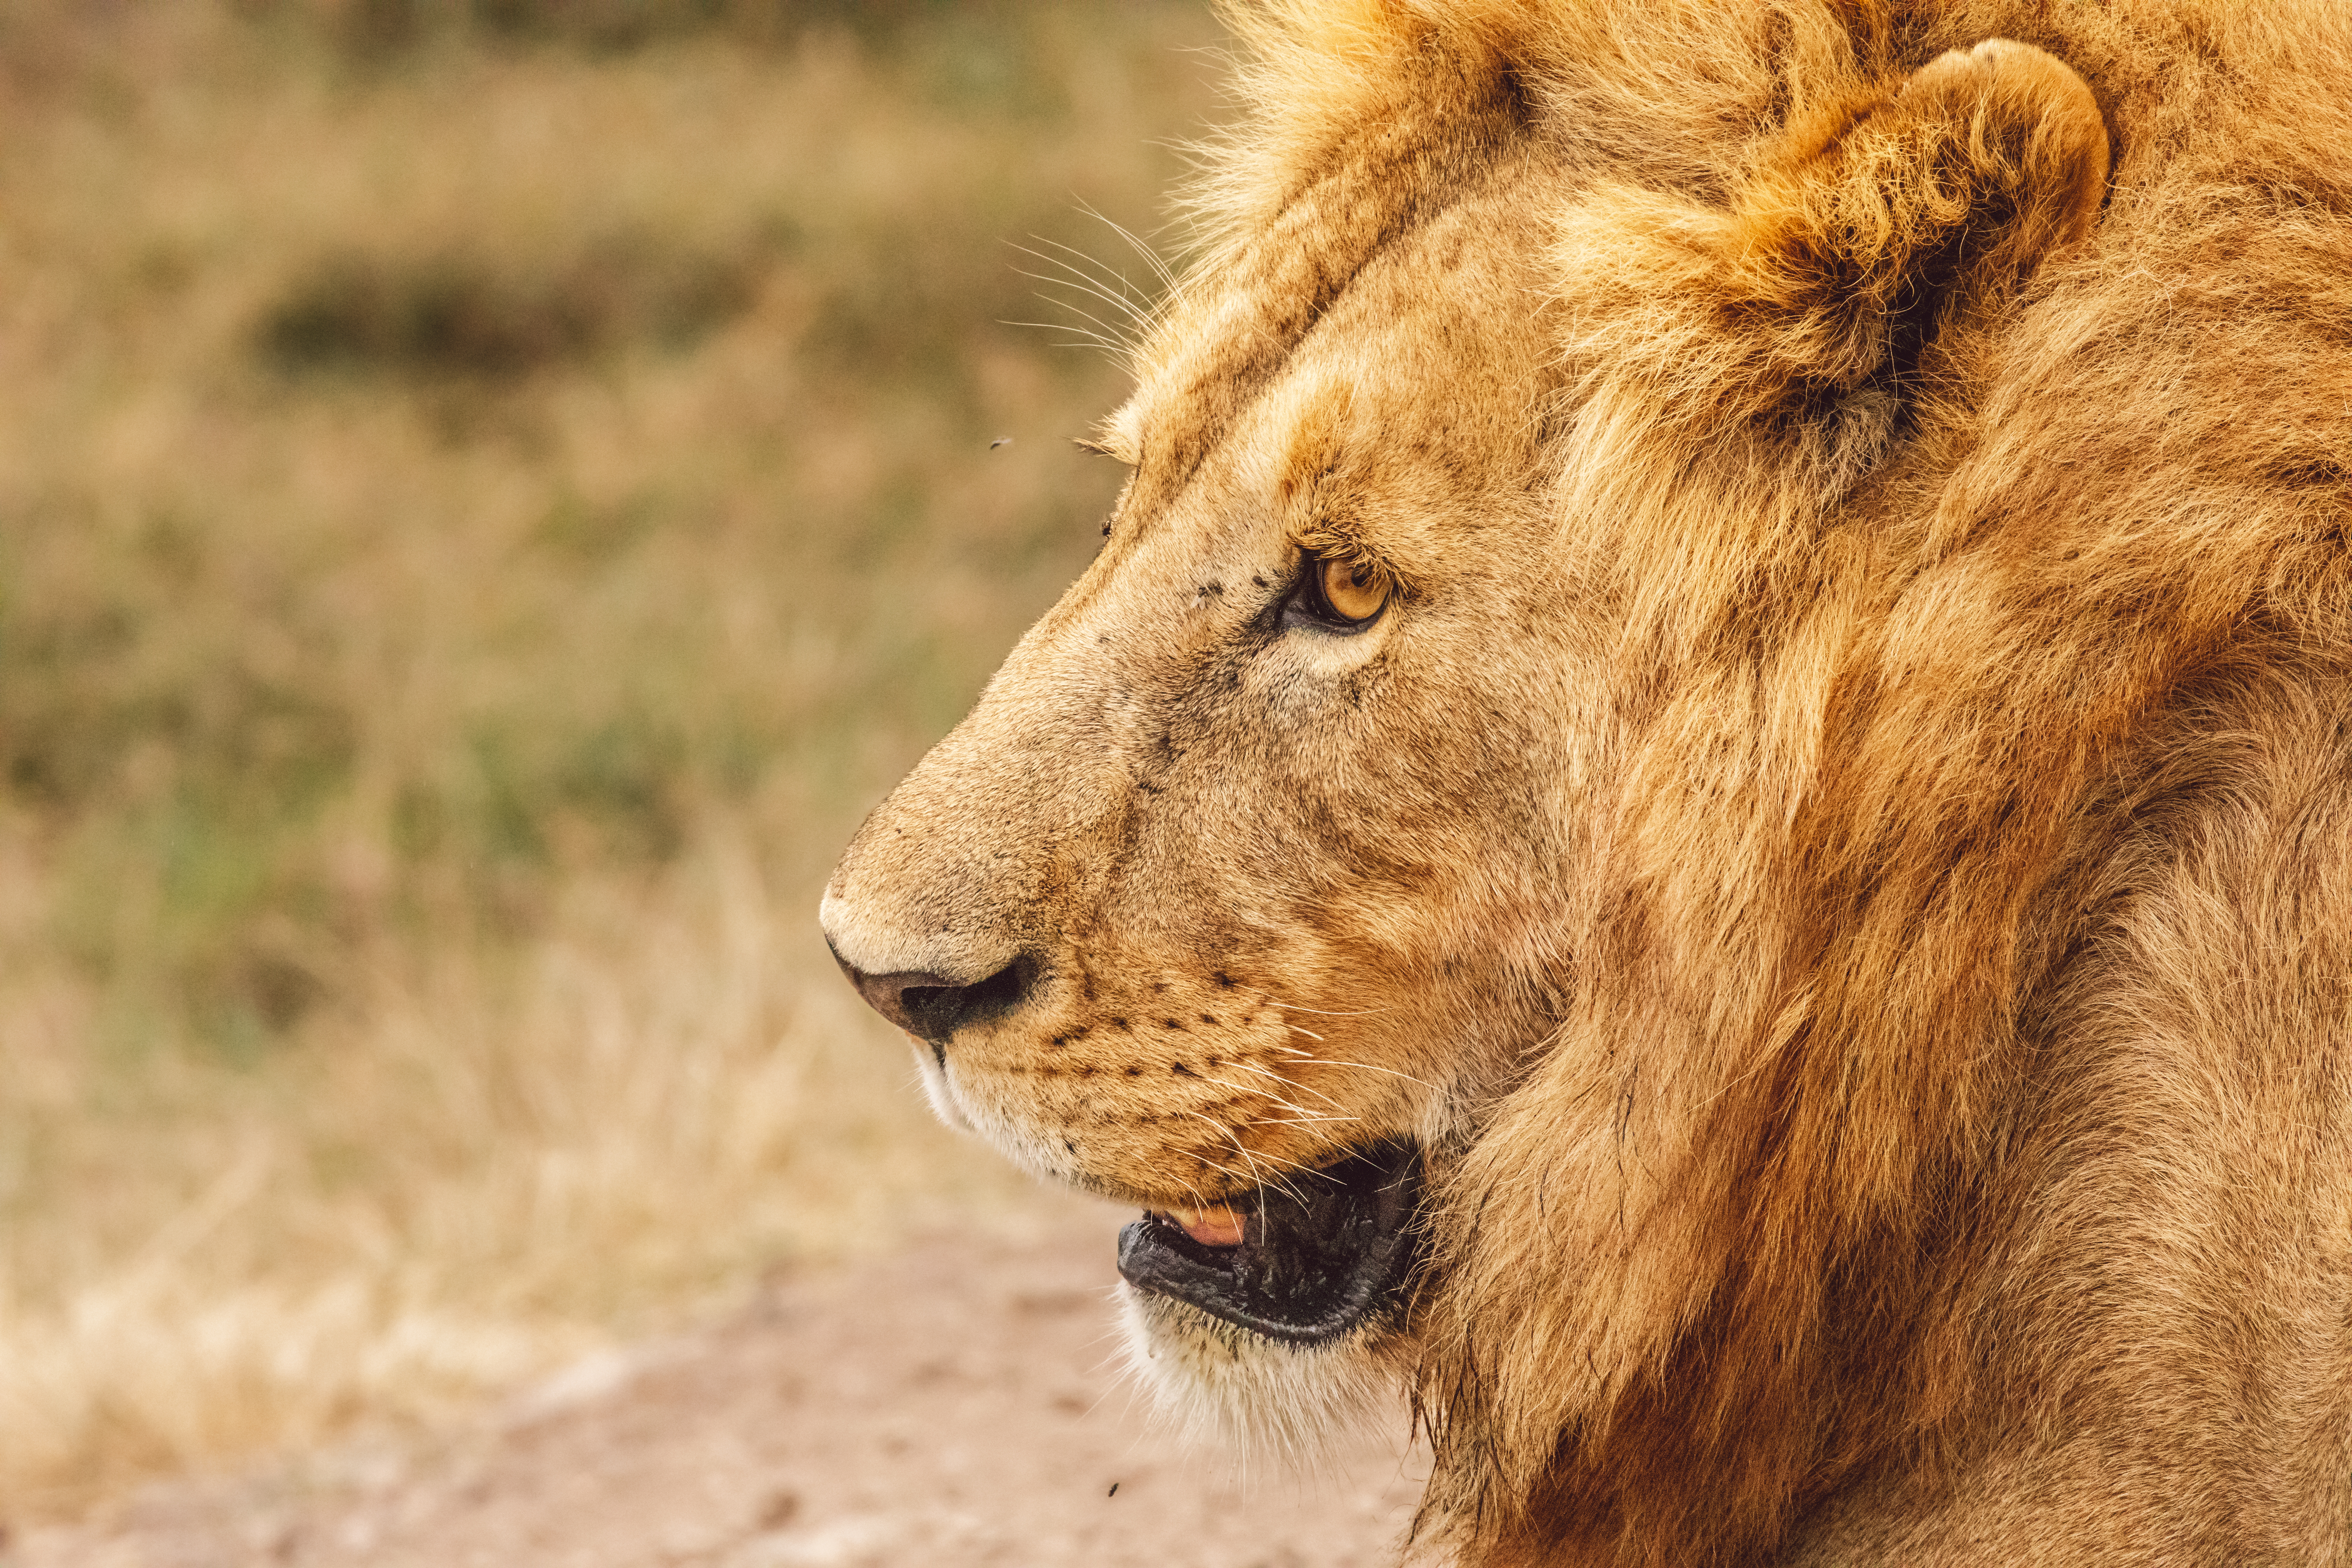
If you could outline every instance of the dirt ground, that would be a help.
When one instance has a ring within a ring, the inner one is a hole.
[[[1045,1241],[1004,1247],[945,1237],[870,1263],[776,1283],[732,1321],[581,1363],[469,1425],[430,1440],[353,1445],[253,1477],[160,1487],[91,1524],[32,1531],[0,1556],[4,1568],[858,1568],[906,1564],[1048,1568],[1366,1568],[1392,1563],[1423,1472],[1418,1453],[1368,1436],[1317,1478],[1235,1474],[1224,1458],[1185,1449],[1155,1426],[1116,1369],[1109,1300],[1117,1211],[1077,1212]]]

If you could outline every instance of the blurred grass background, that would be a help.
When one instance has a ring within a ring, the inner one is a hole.
[[[1072,284],[1049,306],[1007,242],[1084,252],[1140,295],[1152,269],[1088,210],[1149,229],[1181,162],[1166,146],[1214,114],[1215,26],[1192,0],[15,0],[0,12],[0,1521],[73,1511],[144,1478],[312,1441],[359,1420],[419,1420],[784,1266],[946,1223],[1018,1226],[1031,1201],[1017,1175],[929,1123],[899,1044],[835,977],[813,923],[821,879],[861,813],[961,714],[1012,640],[1086,562],[1119,473],[1067,443],[1120,394],[1118,367],[1063,332],[1001,324],[1110,313]]]

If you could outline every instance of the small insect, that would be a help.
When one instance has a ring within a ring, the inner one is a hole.
[[[1109,1488],[1106,1497],[1115,1497],[1120,1483],[1117,1482],[1113,1482]]]
[[[1003,437],[991,441],[990,449],[993,450],[1012,444],[1013,437]]]

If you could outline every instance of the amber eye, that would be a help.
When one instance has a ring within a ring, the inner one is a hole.
[[[1386,585],[1376,581],[1364,566],[1333,559],[1319,563],[1321,595],[1337,616],[1349,622],[1367,622],[1380,614],[1387,600]]]
[[[1392,595],[1391,582],[1379,569],[1312,553],[1306,555],[1299,578],[1283,605],[1283,617],[1287,624],[1310,626],[1321,632],[1349,635],[1364,631],[1380,619]]]

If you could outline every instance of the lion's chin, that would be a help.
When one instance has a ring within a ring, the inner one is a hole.
[[[1355,1424],[1395,1387],[1406,1290],[1416,1259],[1421,1156],[1410,1142],[1391,1141],[1360,1149],[1336,1163],[1206,1209],[1150,1213],[1122,1232],[1119,1258],[1129,1365],[1152,1390],[1160,1409],[1192,1436],[1246,1453],[1265,1452],[1291,1460],[1311,1459],[1333,1434]]]
[[[1383,1321],[1367,1321],[1349,1332],[1309,1346],[1275,1340],[1124,1280],[1119,1289],[1127,1369],[1150,1390],[1158,1412],[1193,1443],[1226,1451],[1244,1462],[1261,1457],[1311,1468],[1339,1438],[1375,1416],[1394,1410],[1401,1384],[1402,1336]]]

